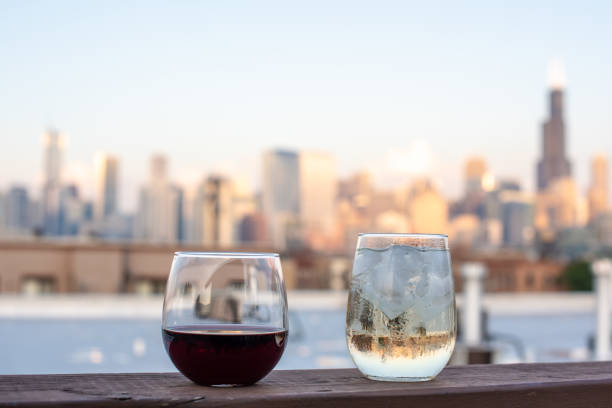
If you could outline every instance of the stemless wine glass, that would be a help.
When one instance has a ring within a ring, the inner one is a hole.
[[[167,285],[163,311],[162,334],[165,347],[173,363],[181,373],[196,383],[203,385],[248,385],[259,381],[273,369],[283,354],[288,334],[287,302],[280,261],[278,254],[262,253],[230,253],[176,252],[174,257]]]
[[[446,235],[404,234],[360,234],[352,272],[346,322],[346,333],[349,352],[358,369],[368,378],[386,381],[427,381],[437,376],[447,363],[453,351],[456,337],[456,316],[453,283]]]

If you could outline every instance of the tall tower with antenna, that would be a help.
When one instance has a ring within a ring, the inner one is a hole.
[[[561,61],[553,61],[549,67],[549,118],[543,123],[542,127],[541,150],[542,154],[537,166],[537,185],[538,191],[546,190],[554,180],[571,176],[571,164],[566,155],[566,131],[564,116],[564,91],[566,82],[564,69]]]

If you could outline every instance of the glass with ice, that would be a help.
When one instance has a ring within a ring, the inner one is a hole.
[[[350,354],[358,369],[367,377],[374,380],[411,382],[432,380],[445,367],[453,351],[456,337],[456,315],[453,283],[446,235],[422,234],[360,234],[353,266],[347,310],[346,329],[347,342]]]

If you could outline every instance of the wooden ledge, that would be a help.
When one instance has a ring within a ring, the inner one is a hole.
[[[254,407],[258,408],[287,407],[361,407],[365,408],[386,407],[415,407],[436,408],[440,407],[471,408],[490,407],[494,408],[528,406],[564,408],[593,407],[612,407],[612,361],[581,363],[454,366],[447,368],[434,381],[423,383],[392,383],[371,381],[364,378],[355,369],[275,371],[255,386],[236,388],[217,388],[197,386],[178,373],[147,374],[97,374],[0,376],[0,406],[45,407],[61,406],[82,407]]]

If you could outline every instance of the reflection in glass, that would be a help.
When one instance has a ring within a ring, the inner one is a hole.
[[[231,253],[176,253],[169,276],[164,304],[162,328],[165,347],[175,366],[186,376],[196,383],[207,385],[245,385],[255,383],[270,372],[281,357],[285,347],[288,327],[286,296],[279,257],[275,254]]]

